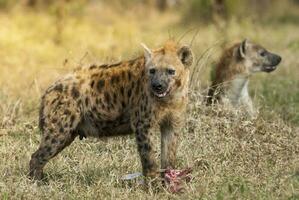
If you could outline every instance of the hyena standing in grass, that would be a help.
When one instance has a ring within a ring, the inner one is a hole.
[[[235,107],[241,107],[252,117],[256,117],[257,113],[253,106],[252,101],[249,95],[248,90],[249,79],[251,75],[257,72],[271,72],[275,70],[277,66],[281,61],[281,57],[268,51],[263,47],[257,44],[252,43],[246,40],[242,42],[234,45],[228,49],[224,51],[219,62],[213,72],[212,80],[212,84],[209,90],[208,94],[207,103],[210,104],[216,101],[227,102]]]
[[[44,166],[52,158],[73,142],[76,137],[100,137],[120,136],[134,133],[142,165],[143,175],[152,178],[159,176],[159,169],[154,154],[156,144],[152,141],[156,127],[160,128],[161,134],[161,169],[175,168],[177,144],[177,138],[184,120],[184,114],[187,102],[189,69],[193,62],[193,56],[190,48],[186,46],[181,46],[175,42],[169,41],[162,48],[152,51],[144,46],[145,51],[144,55],[135,59],[114,64],[95,65],[77,70],[73,73],[59,80],[46,90],[41,102],[39,126],[43,134],[38,150],[32,155],[30,163],[30,176],[37,179],[42,179]]]

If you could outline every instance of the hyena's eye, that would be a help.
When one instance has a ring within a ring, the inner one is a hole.
[[[266,51],[262,51],[258,54],[261,54],[259,55],[263,57],[266,56]]]
[[[151,68],[149,71],[149,73],[153,75],[154,73],[155,75],[156,69],[152,68]]]
[[[175,75],[175,70],[173,69],[167,69],[167,73],[170,75]]]

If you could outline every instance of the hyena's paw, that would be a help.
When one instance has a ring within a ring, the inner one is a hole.
[[[43,171],[39,166],[37,163],[39,161],[37,160],[33,158],[32,158],[30,162],[29,177],[30,179],[35,180],[42,180],[44,178]]]

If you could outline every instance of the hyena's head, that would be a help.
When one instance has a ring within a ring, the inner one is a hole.
[[[257,44],[252,43],[245,39],[239,46],[238,49],[238,55],[239,59],[243,62],[245,66],[250,73],[262,71],[265,72],[271,72],[275,70],[277,66],[281,61],[281,57],[279,55],[272,53],[268,51],[263,47]]]
[[[193,56],[192,52],[190,48],[186,46],[179,46],[176,42],[170,41],[165,44],[163,48],[156,50],[152,51],[143,44],[144,50],[145,66],[146,74],[148,78],[148,82],[149,90],[152,96],[159,100],[166,100],[174,98],[183,95],[187,93],[188,86],[189,70],[193,62]]]

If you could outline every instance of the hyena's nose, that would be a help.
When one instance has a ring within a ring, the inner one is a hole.
[[[282,59],[279,55],[277,58],[277,63],[279,64],[281,61]]]
[[[152,88],[156,91],[162,91],[163,87],[161,83],[157,82],[153,82],[152,84]]]

